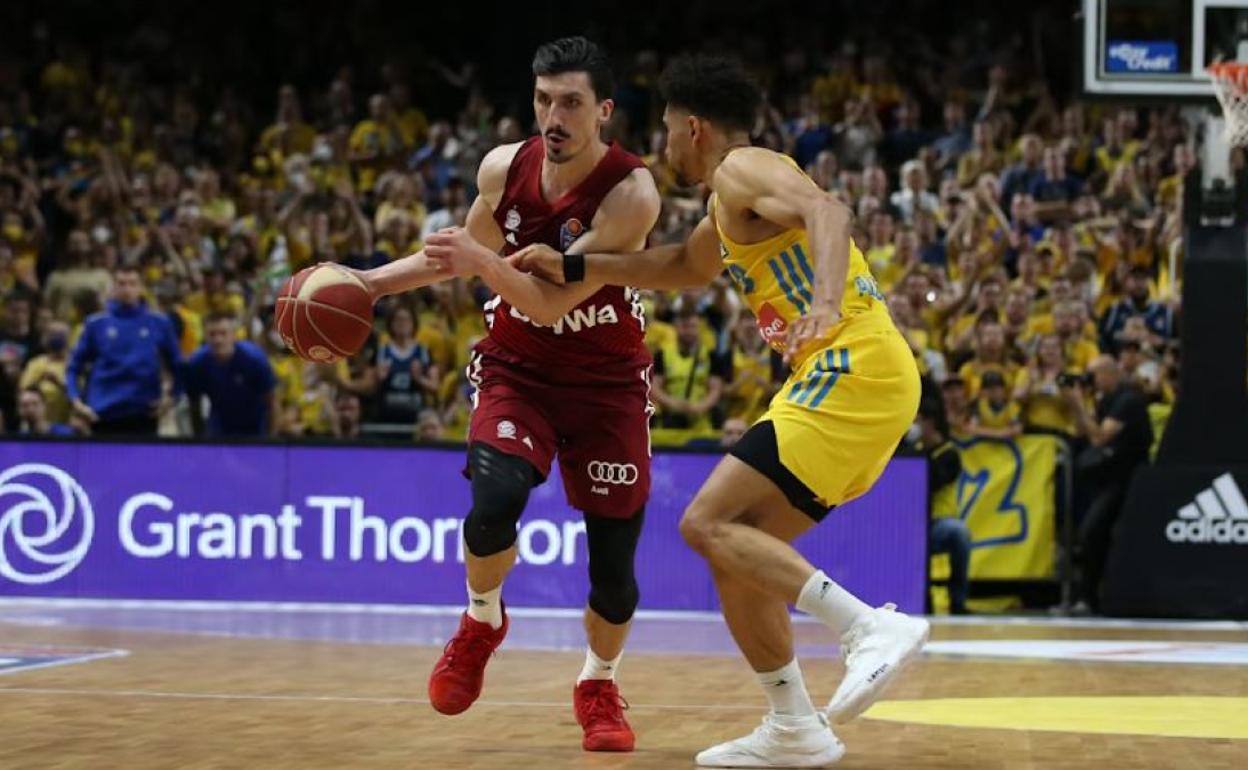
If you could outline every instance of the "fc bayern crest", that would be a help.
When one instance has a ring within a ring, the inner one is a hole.
[[[583,224],[577,218],[571,218],[563,223],[560,230],[560,243],[562,249],[566,249],[584,233],[585,229]]]

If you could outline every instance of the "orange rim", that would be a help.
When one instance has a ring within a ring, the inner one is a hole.
[[[1228,87],[1237,91],[1241,94],[1248,90],[1248,63],[1242,62],[1219,62],[1209,65],[1207,70],[1221,86]]]

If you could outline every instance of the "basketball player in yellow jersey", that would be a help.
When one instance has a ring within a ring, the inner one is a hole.
[[[772,709],[753,734],[702,751],[697,764],[718,767],[822,767],[838,760],[845,749],[810,701],[794,653],[787,603],[816,617],[840,635],[848,669],[825,714],[838,724],[866,711],[901,669],[919,653],[929,631],[927,622],[864,604],[804,559],[789,543],[823,519],[832,508],[865,493],[878,478],[916,413],[921,385],[911,350],[892,322],[861,252],[850,240],[850,211],[815,185],[788,157],[748,145],[760,95],[738,62],[722,58],[686,57],[673,61],[663,75],[668,161],[687,183],[701,182],[712,190],[708,214],[685,243],[626,254],[561,255],[548,247],[532,247],[511,257],[512,265],[551,281],[509,270],[511,302],[527,313],[525,305],[554,302],[574,281],[666,289],[706,285],[726,267],[757,316],[765,339],[786,353],[793,373],[768,410],[717,467],[688,508],[679,526],[687,542],[710,562],[729,629],[758,676]],[[432,237],[443,270],[461,273],[475,270],[461,234]]]

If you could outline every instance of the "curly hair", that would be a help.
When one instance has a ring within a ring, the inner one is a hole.
[[[683,54],[670,61],[661,76],[659,84],[661,93],[668,104],[704,118],[729,130],[750,131],[753,127],[761,99],[761,91],[738,59],[722,56],[699,54]]]

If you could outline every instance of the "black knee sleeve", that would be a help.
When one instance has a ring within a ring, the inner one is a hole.
[[[508,549],[515,543],[517,535],[516,526],[526,505],[531,488],[540,481],[540,474],[530,463],[522,458],[505,454],[487,445],[478,443],[469,446],[469,464],[471,475],[472,508],[464,523],[463,533],[466,546],[472,555],[480,557],[490,556]]]
[[[586,515],[587,540],[589,555],[589,573],[591,586],[588,603],[590,608],[608,622],[619,625],[631,620],[639,600],[639,593],[634,570],[634,558],[644,519],[644,508],[629,519],[616,519]]]

